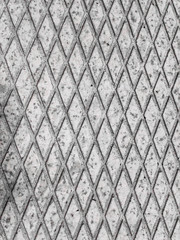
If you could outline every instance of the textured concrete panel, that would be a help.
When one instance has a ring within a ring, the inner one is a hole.
[[[180,240],[180,123],[179,119],[180,99],[180,30],[179,26],[180,0],[4,0],[0,0],[0,240],[116,240]]]

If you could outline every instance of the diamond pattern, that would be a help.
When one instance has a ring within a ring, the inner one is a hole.
[[[35,41],[28,56],[28,60],[30,68],[36,80],[38,76],[41,72],[42,65],[44,58],[44,53],[43,53],[41,45],[36,41]]]
[[[108,64],[110,72],[111,72],[112,78],[114,82],[116,82],[119,72],[121,68],[121,60],[118,49],[117,48],[116,46],[113,50],[113,51]]]
[[[43,72],[38,83],[38,88],[44,104],[46,104],[46,102],[47,102],[49,98],[52,93],[53,88],[52,84],[51,79],[52,78],[47,69],[46,67],[43,71]]]
[[[177,62],[175,57],[172,51],[170,51],[167,56],[164,66],[164,70],[168,81],[170,85],[172,84],[173,80],[174,77],[177,71]]]
[[[89,151],[89,149],[91,145],[93,142],[93,136],[92,131],[88,125],[86,120],[85,119],[82,125],[81,129],[78,136],[78,140],[82,151],[84,156],[86,156]]]
[[[180,175],[178,161],[180,154],[180,129],[179,116],[180,82],[179,71],[180,51],[179,45],[180,33],[178,16],[180,12],[180,5],[178,1],[110,0],[10,0],[0,3],[0,76],[0,104],[1,108],[0,135],[0,233],[0,240],[50,240],[89,239],[158,240],[179,240],[180,228],[178,207],[180,207]]]
[[[102,100],[102,101],[104,104],[106,106],[110,100],[111,96],[113,93],[113,84],[109,75],[105,72],[102,77],[101,81],[98,88],[100,96]]]
[[[169,232],[174,224],[176,213],[176,211],[174,203],[172,198],[170,197],[169,197],[166,203],[166,205],[163,213],[165,220],[166,218],[166,223],[168,227],[169,230]]]
[[[24,156],[30,143],[30,134],[29,130],[27,126],[27,123],[24,117],[21,122],[15,135],[15,141],[17,145],[19,152],[22,158]]]
[[[56,179],[61,166],[61,157],[59,149],[57,145],[58,144],[54,144],[52,149],[49,155],[48,159],[46,163],[47,169],[51,180],[53,183]]]
[[[69,171],[70,172],[73,183],[75,183],[82,169],[82,158],[79,151],[76,146],[74,146],[68,160],[67,164]]]
[[[64,174],[61,176],[56,189],[57,198],[58,198],[60,205],[62,208],[63,210],[65,206],[66,206],[68,202],[68,198],[69,198],[72,191],[72,187],[65,176],[64,175]]]
[[[31,78],[29,73],[28,72],[27,68],[23,68],[17,80],[16,84],[18,93],[19,93],[21,100],[23,104],[26,104],[27,101],[30,96],[31,93],[33,89],[33,80]]]
[[[20,15],[21,17],[24,12],[24,4],[22,0],[11,0],[8,2],[8,6],[10,13],[11,16],[14,24],[16,25],[18,20],[20,19]]]
[[[108,127],[107,123],[108,122],[104,121],[101,128],[99,133],[98,138],[99,145],[103,155],[105,156],[107,152],[107,150],[109,147],[111,140],[112,134],[109,128]]]
[[[8,16],[6,12],[3,12],[2,16],[0,18],[0,22],[1,28],[0,33],[1,37],[2,37],[0,41],[0,45],[3,52],[5,50],[9,41],[11,33],[9,24],[8,23]]]
[[[52,72],[55,79],[56,81],[60,73],[61,68],[63,64],[63,57],[58,45],[57,42],[56,42],[51,53],[51,54],[49,58],[49,62],[51,69]]]
[[[177,162],[176,157],[175,157],[173,152],[171,148],[169,147],[163,163],[164,168],[166,173],[169,180],[170,182],[175,173],[175,170],[177,166]]]
[[[102,108],[99,101],[96,96],[95,96],[92,101],[88,114],[89,114],[89,116],[92,126],[95,132],[96,130],[97,129],[99,124],[102,120],[102,117],[101,117],[103,113]]]
[[[158,25],[159,18],[158,17],[158,11],[156,7],[155,7],[153,3],[152,4],[151,2],[150,7],[148,11],[148,13],[146,17],[147,24],[150,30],[151,35],[153,36],[155,32]]]
[[[117,136],[117,139],[118,145],[122,154],[125,155],[126,152],[128,148],[131,138],[129,131],[127,127],[127,124],[124,122],[123,122],[120,128],[119,132]]]
[[[128,231],[127,230],[127,226],[126,228],[124,224],[121,224],[120,229],[117,236],[118,238],[123,237],[124,240],[128,240],[130,237],[130,235]]]
[[[12,41],[7,53],[6,57],[7,63],[9,67],[11,73],[13,77],[16,77],[22,67],[23,63],[22,54],[20,53],[18,44],[16,40],[14,38],[13,41]]]
[[[71,10],[70,10],[73,21],[76,29],[78,29],[79,26],[82,20],[84,14],[83,5],[82,7],[83,3],[82,5],[83,2],[80,0],[77,0],[73,1],[73,3],[71,7]]]
[[[27,235],[23,234],[22,227],[20,227],[17,231],[17,232],[15,236],[15,240],[16,240],[20,239],[25,240],[25,235],[27,238]]]
[[[33,183],[37,175],[40,168],[40,157],[39,157],[36,149],[34,145],[33,145],[30,150],[25,162],[25,168],[26,170],[31,183]]]
[[[150,191],[147,179],[145,176],[143,172],[141,172],[139,177],[138,182],[135,189],[136,191],[137,196],[139,201],[141,205],[142,206],[143,206]]]
[[[90,173],[91,179],[92,177],[93,182],[95,182],[99,172],[102,164],[102,160],[100,152],[96,145],[93,146],[93,147],[87,163],[88,169]]]
[[[124,108],[126,107],[128,100],[131,94],[131,87],[127,77],[125,73],[124,71],[122,75],[117,89],[118,95]]]
[[[133,49],[131,53],[131,55],[128,61],[127,67],[131,78],[132,83],[134,84],[136,82],[138,74],[139,74],[140,66],[140,61],[138,57],[137,53],[135,49]]]
[[[81,239],[85,238],[85,239],[89,240],[90,239],[84,226],[85,225],[83,225],[79,233],[78,238]]]
[[[59,90],[62,98],[65,105],[66,106],[68,105],[73,95],[73,93],[74,89],[73,91],[74,86],[71,78],[68,72],[66,71],[68,70],[65,70],[61,79],[61,81],[59,85]]]
[[[166,231],[164,226],[162,222],[160,222],[157,229],[155,236],[154,240],[155,238],[155,240],[160,239],[162,239],[166,237],[167,235],[167,231]]]
[[[72,235],[73,236],[79,223],[80,219],[80,215],[79,210],[76,203],[74,199],[73,199],[70,204],[69,208],[68,209],[68,213],[67,211],[66,218],[67,222],[70,229],[70,231]]]
[[[12,145],[11,145],[8,150],[2,163],[2,168],[4,172],[6,177],[9,184],[11,184],[13,183],[14,179],[17,175],[19,168],[19,166],[20,158],[16,151],[15,147]],[[3,197],[3,194],[2,195]]]
[[[95,81],[97,82],[97,80],[99,76],[100,73],[102,72],[103,64],[100,54],[97,47],[95,47],[91,56],[90,63],[89,62],[90,68],[91,70]]]
[[[99,232],[98,237],[98,238],[102,239],[103,238],[106,240],[108,240],[110,236],[109,235],[111,234],[107,233],[107,232],[106,228],[103,226],[102,226]]]
[[[120,4],[118,0],[115,0],[113,3],[113,5],[110,11],[110,12],[109,16],[112,23],[113,28],[115,32],[116,33],[117,33],[119,26],[123,16],[123,12]]]
[[[55,95],[53,97],[48,109],[48,115],[50,119],[50,121],[54,130],[58,129],[60,123],[62,122],[64,115],[62,104],[59,99],[59,97],[55,92]]]
[[[137,7],[136,2],[133,2],[133,3],[130,10],[128,17],[134,36],[136,32],[140,22],[140,15]]]
[[[97,193],[101,202],[103,208],[104,208],[107,201],[109,197],[111,188],[110,183],[107,177],[107,174],[104,172],[103,172],[100,178],[99,183],[97,187]]]
[[[176,57],[178,60],[179,61],[180,60],[179,55],[178,40],[179,42],[179,30],[180,32],[179,27],[175,35],[173,43],[173,47],[176,53]]]
[[[34,93],[30,101],[26,112],[30,123],[33,130],[34,131],[35,131],[38,125],[42,115],[42,111],[40,105],[40,101],[39,103],[38,96],[35,94]]]
[[[69,51],[71,48],[74,36],[73,33],[72,26],[70,25],[72,25],[69,19],[70,18],[66,18],[66,19],[63,25],[62,29],[60,33],[60,37],[64,51],[65,51],[66,55],[68,55]]]
[[[50,236],[53,237],[55,233],[57,230],[57,225],[60,219],[59,214],[58,216],[57,208],[53,200],[52,200],[49,206],[45,216],[45,222],[47,226]]]
[[[149,139],[149,137],[144,123],[142,121],[141,123],[137,133],[136,138],[137,146],[141,155],[142,156],[143,156],[146,149],[148,145]]]
[[[158,200],[159,205],[161,206],[164,200],[165,196],[167,193],[167,185],[164,177],[162,173],[160,172],[158,175],[158,176],[155,187],[154,190],[155,188],[155,193]]]
[[[102,29],[99,39],[102,49],[103,52],[105,56],[106,57],[108,53],[112,43],[112,38],[111,33],[109,27],[107,23],[105,23]]]
[[[86,21],[83,28],[82,27],[82,31],[80,35],[80,40],[84,51],[86,55],[87,56],[89,52],[90,48],[92,45],[93,39],[94,39],[93,35],[92,30],[88,21]]]
[[[180,80],[179,75],[178,78],[176,80],[173,90],[173,96],[175,100],[175,103],[178,109],[180,108],[179,99],[180,92],[179,91],[178,85]]]
[[[140,103],[142,109],[144,109],[144,106],[148,98],[149,94],[149,86],[146,76],[143,74],[142,74],[139,80],[138,84],[136,88],[136,92]]]
[[[151,132],[152,132],[159,117],[159,114],[158,107],[157,107],[153,98],[150,98],[150,100],[147,106],[145,114],[146,120],[149,128]]]
[[[120,120],[122,116],[122,111],[120,103],[117,97],[115,96],[114,96],[110,104],[110,106],[108,110],[108,116],[110,123],[111,126],[114,132],[115,132],[117,128],[119,125]]]
[[[124,172],[123,171],[118,182],[116,189],[118,197],[123,208],[124,208],[124,206],[126,202],[126,200],[129,194],[130,190],[127,182],[126,177]]]
[[[76,44],[71,56],[70,60],[70,64],[74,77],[76,81],[76,83],[79,79],[80,74],[82,70],[83,64],[83,59],[82,59],[80,50],[77,44]],[[78,61],[78,65],[77,63]]]
[[[51,132],[50,129],[49,124],[46,119],[44,119],[39,130],[37,137],[37,141],[41,151],[41,152],[44,157],[49,147],[52,140]]]
[[[28,192],[29,193],[27,188],[27,184],[26,184],[22,174],[21,172],[16,182],[15,186],[13,190],[13,195],[16,200],[16,204],[18,208],[18,210],[21,212],[22,211],[26,200],[28,196]]]
[[[119,152],[116,146],[114,144],[111,150],[110,154],[107,161],[107,166],[110,173],[111,179],[114,181],[117,176],[117,174],[122,163],[122,160]]]
[[[81,122],[83,114],[82,113],[82,109],[81,109],[77,95],[75,95],[71,103],[71,105],[68,112],[69,114],[70,120],[72,123],[74,130],[76,131],[78,126],[79,126],[80,121]]]
[[[100,0],[95,0],[91,9],[91,12],[90,13],[93,24],[96,30],[97,31],[100,25],[103,18],[103,9],[102,4]]]
[[[9,98],[5,108],[4,110],[6,118],[10,125],[10,127],[12,131],[15,130],[19,121],[19,116],[21,116],[22,112],[22,107],[18,100],[17,96],[16,96],[15,92],[12,92]],[[12,106],[13,104],[14,108],[12,110]]]
[[[152,232],[152,231],[154,227],[156,222],[157,222],[158,218],[158,210],[159,210],[158,206],[153,197],[151,197],[148,203],[148,205],[145,212],[145,217],[147,221],[148,225],[149,228],[151,232]]]
[[[158,53],[161,60],[162,61],[164,59],[168,43],[165,31],[162,26],[161,26],[159,31],[155,42]]]
[[[129,104],[129,107],[127,113],[127,118],[129,123],[131,127],[131,130],[134,131],[136,126],[139,121],[141,113],[138,107],[138,104],[137,104],[135,99],[133,98],[132,98]]]
[[[25,214],[23,218],[23,222],[27,232],[28,232],[29,238],[33,238],[34,237],[38,222],[38,215],[36,211],[35,205],[32,199],[30,199],[28,206],[25,212]]]
[[[180,179],[180,172],[178,171],[174,182],[173,187],[172,189],[175,196],[175,199],[179,208],[180,205],[180,199],[179,201],[180,193],[179,185]]]
[[[89,181],[85,173],[83,171],[83,173],[80,179],[77,189],[77,193],[79,197],[79,199],[81,203],[81,205],[83,209],[85,208],[89,197],[91,192],[91,190],[90,186]]]
[[[135,178],[137,173],[138,173],[138,170],[140,166],[140,160],[138,155],[134,147],[133,146],[130,150],[128,157],[126,161],[126,166],[129,173],[130,177],[132,181],[133,182]]]
[[[33,26],[31,22],[31,20],[28,14],[25,14],[22,20],[18,30],[18,35],[21,43],[24,50],[25,51],[27,50],[29,45],[31,42],[33,38],[34,32],[35,32]]]
[[[142,235],[144,238],[144,239],[148,240],[148,234],[147,234],[145,225],[142,223],[141,224],[136,237],[138,238],[136,239],[140,239]]]
[[[35,190],[35,195],[38,200],[37,201],[42,211],[43,211],[43,210],[46,205],[46,203],[50,196],[50,190],[48,186],[48,181],[47,183],[46,177],[44,173],[41,173],[39,180],[38,178],[38,183]]]
[[[38,27],[39,23],[40,25],[40,20],[41,20],[45,10],[44,7],[44,3],[40,0],[41,1],[35,0],[33,0],[30,2],[29,9],[30,12],[35,26]]]
[[[93,236],[98,226],[100,219],[100,215],[96,202],[92,200],[90,204],[86,218],[87,218],[88,224],[90,228],[90,229]]]
[[[173,32],[176,24],[177,19],[176,21],[176,15],[175,17],[174,12],[171,5],[169,5],[166,11],[166,13],[164,19],[165,26],[169,35],[170,39],[171,37]]]
[[[63,1],[56,0],[52,1],[52,3],[50,7],[50,12],[52,16],[53,21],[57,29],[58,27],[59,29],[59,24],[60,24],[64,14],[65,10],[65,6],[64,1]]]
[[[146,157],[145,164],[145,166],[146,170],[151,182],[152,182],[155,176],[155,174],[158,169],[158,158],[156,153],[153,147],[151,146],[148,151],[148,153]]]
[[[8,202],[5,208],[1,218],[1,223],[4,230],[6,234],[7,238],[11,239],[10,238],[12,237],[13,231],[17,223],[17,219],[11,202]]]
[[[145,31],[145,27],[144,24],[141,28],[141,30],[140,30],[137,42],[139,49],[140,52],[143,59],[146,55],[147,51],[147,50],[149,46],[149,37],[146,30]]]
[[[72,131],[69,126],[66,119],[65,119],[61,127],[58,137],[58,141],[62,152],[64,156],[66,155],[69,148],[72,143]]]
[[[46,51],[44,52],[48,52],[52,40],[54,35],[53,31],[52,27],[53,28],[52,24],[47,16],[46,16],[41,26],[39,33],[39,38],[42,44],[43,48]]]
[[[9,90],[10,92],[11,86],[11,80],[9,75],[7,71],[7,66],[4,66],[6,65],[2,63],[0,66],[1,82],[1,91],[0,102],[2,103],[8,94]]]
[[[167,134],[163,127],[161,123],[158,126],[156,133],[154,137],[155,144],[159,154],[161,156],[164,151],[167,141]]]
[[[178,236],[180,232],[180,224],[178,220],[176,225],[175,228],[175,229],[173,233],[172,239],[174,240],[178,239]]]
[[[127,23],[124,23],[120,34],[118,40],[119,45],[121,50],[124,57],[124,59],[127,53],[128,53],[131,42],[131,37],[129,28]]]
[[[114,199],[113,198],[108,209],[108,211],[106,217],[108,221],[110,228],[113,234],[114,234],[115,230],[116,230],[118,221],[120,217],[120,215],[118,209],[118,208]]]
[[[148,74],[148,77],[151,83],[152,86],[153,84],[153,87],[156,82],[158,76],[159,70],[159,64],[160,66],[159,60],[157,54],[154,50],[151,50],[150,55],[149,53],[148,59],[146,63],[146,70]]]
[[[60,230],[58,235],[58,239],[62,240],[65,239],[63,240],[68,240],[67,235],[63,226],[60,228]]]
[[[135,197],[131,197],[129,206],[128,207],[126,214],[127,221],[130,228],[131,232],[133,232],[137,223],[138,219],[139,212],[137,207],[136,202],[134,198]]]
[[[176,111],[174,106],[171,100],[169,99],[166,106],[163,116],[164,116],[164,120],[165,120],[167,128],[170,133],[175,122],[176,116]]]

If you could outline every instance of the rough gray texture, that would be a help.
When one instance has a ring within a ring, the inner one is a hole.
[[[102,240],[171,240],[180,240],[180,123],[179,119],[180,97],[180,77],[179,72],[180,50],[180,30],[179,26],[180,0],[4,0],[0,0],[0,240],[68,240],[72,239],[85,240],[95,239]]]

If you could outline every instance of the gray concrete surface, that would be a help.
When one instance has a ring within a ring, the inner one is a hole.
[[[93,239],[102,240],[180,240],[180,114],[180,64],[180,0],[161,0],[0,0],[0,240],[89,240]]]

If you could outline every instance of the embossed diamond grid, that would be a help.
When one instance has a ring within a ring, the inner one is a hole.
[[[178,16],[180,7],[178,1],[146,1],[140,0],[128,1],[54,0],[28,0],[3,0],[0,9],[1,33],[1,71],[3,87],[1,102],[3,115],[1,123],[1,178],[0,239],[124,239],[180,239],[179,204],[180,195],[179,184],[180,179],[179,164],[179,97],[179,30]]]

